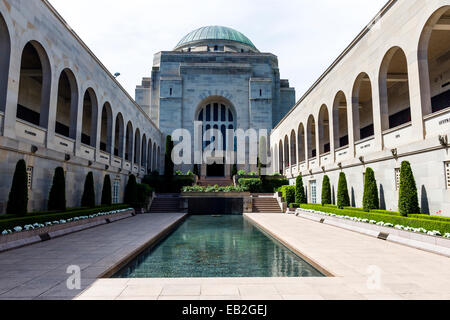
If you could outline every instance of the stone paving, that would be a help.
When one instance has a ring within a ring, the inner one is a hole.
[[[99,276],[155,237],[162,231],[182,218],[185,214],[147,214],[112,223],[33,245],[6,252],[0,254],[0,299],[73,299],[97,280]],[[70,275],[67,271],[68,266],[79,266],[81,270],[81,290],[68,290],[66,283]]]
[[[301,253],[334,275],[334,277],[320,278],[270,278],[196,279],[100,279],[76,299],[88,300],[95,299],[124,300],[128,299],[163,300],[242,300],[278,300],[282,299],[305,300],[344,299],[350,300],[403,299],[450,299],[450,260],[446,257],[412,248],[380,240],[356,233],[289,215],[257,214],[246,214],[246,216],[289,245],[293,249]]]

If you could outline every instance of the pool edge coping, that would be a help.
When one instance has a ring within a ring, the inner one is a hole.
[[[249,213],[244,213],[244,217],[253,223],[257,228],[261,229],[290,250],[308,263],[315,268],[325,276],[325,278],[335,278],[336,276],[325,268],[319,263],[313,259],[303,253],[293,246],[288,242],[282,239],[277,235],[251,217],[250,218]]]

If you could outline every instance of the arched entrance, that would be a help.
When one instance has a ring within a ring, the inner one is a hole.
[[[211,97],[204,100],[199,107],[195,119],[202,123],[203,152],[209,152],[213,155],[208,158],[202,166],[202,176],[211,177],[225,177],[231,175],[231,164],[225,164],[225,151],[234,151],[233,145],[233,141],[228,141],[227,136],[227,130],[236,130],[236,116],[232,104],[226,99],[222,97]]]

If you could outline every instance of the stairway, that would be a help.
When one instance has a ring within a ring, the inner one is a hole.
[[[253,200],[253,213],[283,213],[280,207],[278,202],[276,198],[270,197],[254,197]]]
[[[213,186],[217,185],[221,187],[231,186],[234,185],[232,179],[228,177],[210,177],[206,178],[203,178],[199,180],[197,184],[200,186],[206,187],[209,186]]]
[[[180,200],[178,195],[157,195],[155,199],[153,201],[150,209],[150,213],[177,213],[182,211],[180,208]]]

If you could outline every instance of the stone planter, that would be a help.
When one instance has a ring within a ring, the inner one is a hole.
[[[0,235],[0,252],[39,242],[48,240],[68,234],[72,233],[97,226],[106,224],[131,217],[135,214],[134,209],[114,214],[76,221],[69,222],[64,224],[54,225],[32,230],[5,235]]]

